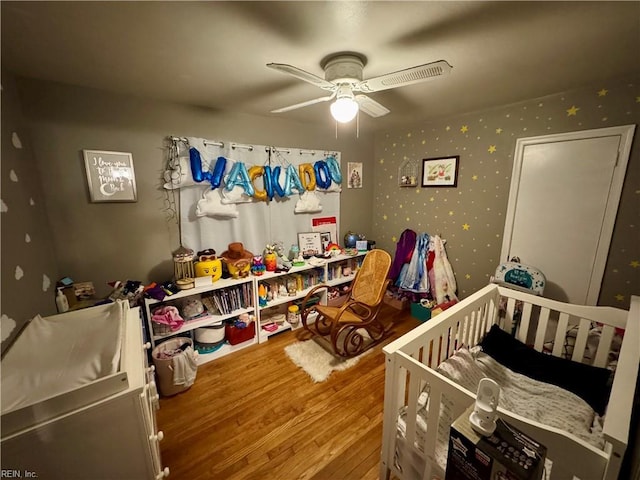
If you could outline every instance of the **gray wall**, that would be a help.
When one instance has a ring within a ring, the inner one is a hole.
[[[375,139],[375,185],[373,221],[373,234],[379,246],[394,253],[397,240],[405,229],[441,235],[447,241],[446,250],[456,276],[459,296],[466,297],[486,284],[500,262],[500,255],[516,140],[525,137],[640,123],[640,78],[620,80],[611,80],[581,89],[492,109],[429,122],[378,134]],[[640,132],[636,131],[598,304],[628,308],[631,294],[640,295],[640,150],[637,143]],[[460,155],[460,164],[457,188],[402,188],[398,186],[398,168],[408,159],[417,162],[419,178],[422,172],[422,158]],[[558,232],[540,232],[540,234],[558,234]]]
[[[2,74],[1,177],[2,200],[1,217],[2,267],[1,271],[2,329],[3,349],[25,322],[39,313],[45,315],[55,313],[54,288],[58,275],[57,262],[38,167],[35,161],[28,127],[21,111],[14,79],[3,70]]]
[[[349,229],[369,235],[371,202],[373,195],[371,164],[373,157],[373,139],[371,134],[361,131],[358,139],[352,126],[341,128],[336,139],[335,126],[331,121],[320,127],[291,122],[282,119],[251,116],[138,99],[97,91],[26,79],[18,79],[22,109],[28,122],[33,154],[28,164],[31,171],[40,170],[43,185],[33,188],[46,206],[51,230],[52,257],[57,258],[57,270],[52,270],[53,283],[58,275],[69,276],[77,281],[93,281],[100,296],[109,293],[108,281],[119,280],[166,281],[174,274],[171,254],[179,245],[177,223],[166,218],[166,193],[161,187],[167,153],[165,140],[168,135],[191,136],[250,143],[341,151],[343,165],[350,161],[363,163],[365,180],[363,189],[343,189],[341,196],[341,235]],[[139,200],[134,203],[90,203],[82,155],[82,149],[125,151],[133,154]],[[12,278],[8,263],[3,261],[3,314],[15,302],[29,303],[30,296]],[[15,243],[2,242],[3,259],[19,255]],[[4,127],[14,114],[7,110],[3,100],[3,158],[5,146]],[[228,245],[218,245],[213,238],[212,247],[222,252]],[[31,305],[27,310],[36,314],[42,306]],[[29,207],[23,206],[15,213],[26,213]],[[49,292],[51,306],[54,292]],[[5,179],[3,161],[3,191]]]

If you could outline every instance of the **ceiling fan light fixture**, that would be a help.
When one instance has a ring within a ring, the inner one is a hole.
[[[359,106],[357,102],[353,99],[348,97],[344,97],[342,98],[338,98],[335,102],[331,104],[330,109],[332,115],[335,120],[341,123],[347,123],[354,119],[358,112]]]

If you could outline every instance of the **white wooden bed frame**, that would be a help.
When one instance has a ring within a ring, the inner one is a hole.
[[[600,450],[570,434],[541,424],[500,408],[500,416],[546,446],[547,456],[553,463],[550,474],[550,480],[594,479],[617,480],[629,436],[630,421],[640,356],[640,297],[633,295],[629,312],[618,308],[574,305],[559,302],[491,284],[383,348],[386,359],[383,436],[380,471],[380,479],[389,479],[391,473],[403,480],[410,480],[406,467],[404,475],[394,464],[394,455],[400,442],[403,449],[403,455],[424,458],[423,480],[441,478],[434,458],[436,435],[425,435],[424,452],[415,448],[417,399],[424,387],[429,384],[430,390],[427,418],[427,431],[437,432],[441,395],[445,395],[454,402],[453,413],[454,419],[475,401],[475,392],[468,391],[435,371],[436,367],[461,346],[475,346],[495,322],[507,331],[511,331],[517,300],[522,301],[521,319],[516,335],[519,340],[533,342],[536,350],[541,351],[546,338],[555,338],[552,354],[560,357],[568,325],[577,325],[578,330],[572,360],[582,361],[592,321],[603,324],[602,333],[593,364],[600,367],[605,367],[616,327],[623,328],[625,332],[603,427],[605,448]],[[404,406],[407,412],[405,441],[397,442],[397,425],[399,412]],[[500,312],[501,299],[506,308],[501,319]]]

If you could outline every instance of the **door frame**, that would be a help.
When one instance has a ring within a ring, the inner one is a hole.
[[[635,129],[635,125],[620,126],[531,137],[517,139],[508,202],[501,254],[501,261],[508,261],[509,257],[519,189],[521,179],[523,158],[526,147],[532,145],[615,136],[620,136],[620,143],[618,149],[618,156],[614,170],[611,186],[608,197],[602,226],[587,295],[587,305],[596,305],[598,300],[619,204]]]

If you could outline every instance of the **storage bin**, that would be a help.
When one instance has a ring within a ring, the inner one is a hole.
[[[425,307],[419,303],[413,302],[411,305],[411,316],[422,322],[429,320],[431,317],[431,311],[429,308]]]
[[[394,308],[400,310],[404,310],[408,308],[409,304],[409,300],[406,298],[398,298],[388,293],[384,295],[383,302],[389,305]]]
[[[199,344],[217,344],[225,340],[225,327],[222,321],[221,323],[206,326],[195,329],[195,341]]]
[[[225,334],[228,341],[230,345],[235,345],[253,339],[255,335],[255,321],[251,321],[245,328],[238,328],[231,324],[225,324]]]
[[[168,335],[173,332],[172,331],[169,325],[152,321],[152,326],[154,335]]]
[[[173,379],[173,358],[159,358],[161,352],[175,350],[186,344],[193,347],[193,343],[191,339],[186,337],[174,337],[159,344],[152,350],[152,360],[155,367],[158,383],[159,392],[164,396],[171,396],[186,390],[191,387],[184,385],[175,385]],[[184,351],[177,355],[188,355]]]

